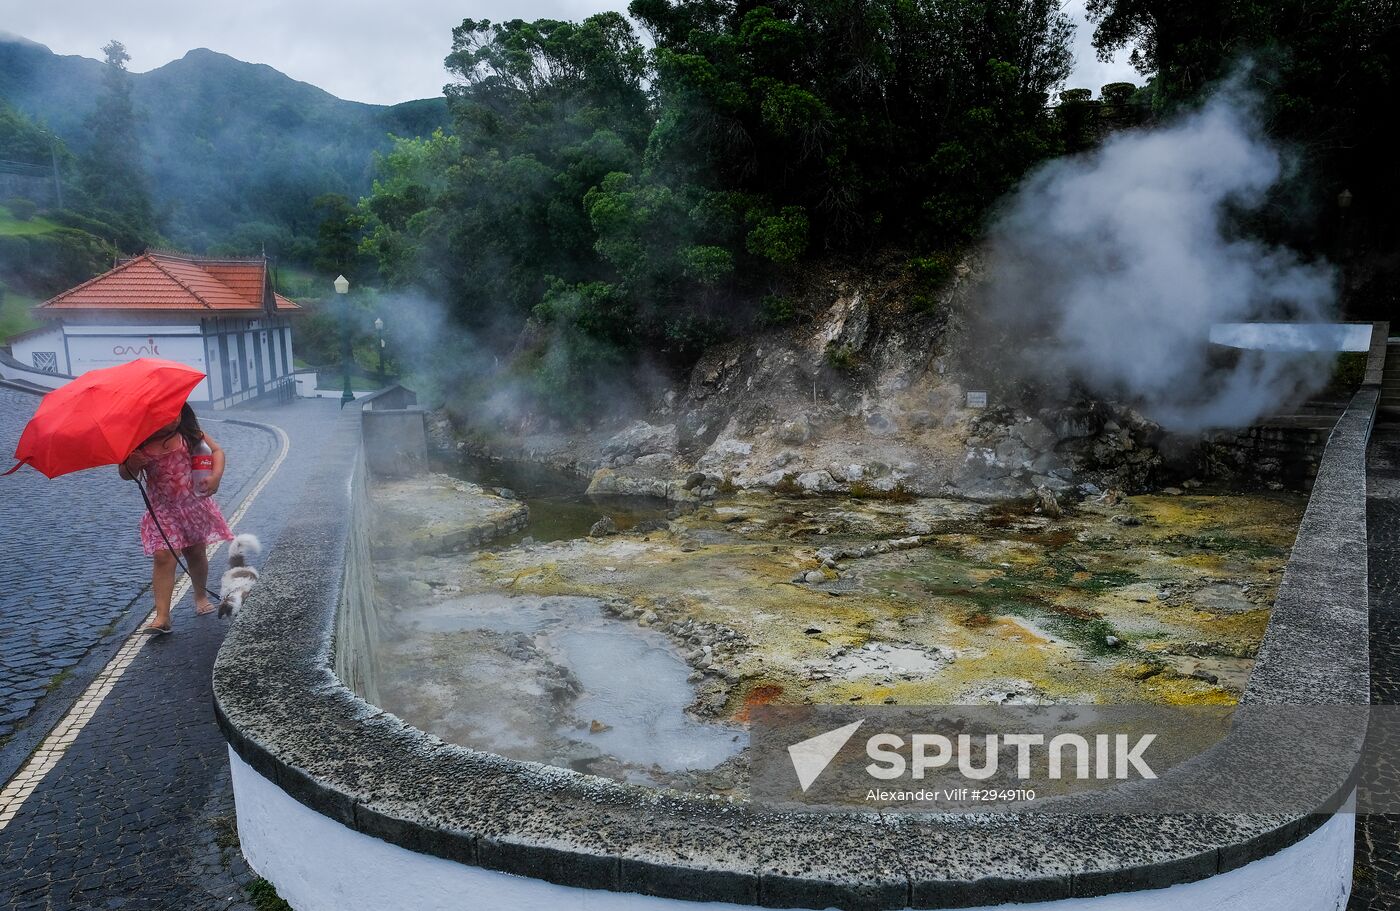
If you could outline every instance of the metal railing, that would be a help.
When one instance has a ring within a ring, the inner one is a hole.
[[[296,384],[295,375],[287,375],[276,380],[270,385],[265,395],[280,404],[291,403],[296,397]]]

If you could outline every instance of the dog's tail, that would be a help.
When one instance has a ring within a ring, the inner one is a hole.
[[[241,567],[247,565],[247,556],[251,554],[255,555],[261,551],[261,545],[259,540],[255,535],[248,533],[243,533],[236,536],[230,544],[229,549],[228,566],[233,567]]]

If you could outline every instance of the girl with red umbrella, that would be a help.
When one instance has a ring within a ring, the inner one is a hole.
[[[214,611],[207,589],[208,565],[206,545],[234,538],[211,495],[217,491],[224,471],[225,458],[223,450],[200,426],[194,410],[185,403],[178,418],[147,437],[117,468],[122,479],[132,480],[143,471],[151,510],[143,515],[140,528],[143,549],[153,560],[152,584],[156,615],[142,631],[153,636],[172,632],[171,603],[176,574],[175,549],[183,556],[191,581],[197,615]],[[212,452],[212,474],[196,479],[191,469],[191,454],[205,443]]]
[[[234,538],[211,495],[217,490],[224,468],[224,452],[201,428],[186,399],[206,375],[181,363],[152,358],[140,358],[127,364],[89,371],[46,395],[22,433],[15,454],[17,462],[5,475],[27,464],[50,478],[94,467],[117,464],[122,478],[139,481],[144,474],[148,510],[140,523],[144,552],[153,558],[152,582],[156,605],[156,616],[143,631],[154,636],[171,632],[171,601],[179,552],[187,562],[199,614],[213,610],[207,593],[207,544]],[[196,480],[191,456],[206,443],[213,458],[207,477]]]

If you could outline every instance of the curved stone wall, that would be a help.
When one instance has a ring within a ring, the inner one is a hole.
[[[1315,812],[1270,815],[1060,816],[1046,814],[912,817],[854,813],[814,814],[639,788],[446,744],[355,696],[332,669],[354,678],[354,649],[373,633],[351,607],[366,559],[353,531],[364,475],[347,487],[344,477],[316,477],[304,493],[314,508],[293,510],[287,537],[264,568],[265,583],[228,636],[215,667],[215,709],[235,756],[235,786],[245,847],[253,863],[291,896],[319,894],[284,868],[268,866],[277,817],[257,810],[284,795],[323,818],[370,862],[381,842],[409,853],[570,887],[672,899],[773,907],[901,908],[974,907],[1010,902],[1057,902],[1049,907],[1098,907],[1084,900],[1116,893],[1138,893],[1113,908],[1157,908],[1147,890],[1202,889],[1204,881],[1246,883],[1266,869],[1274,879],[1303,863],[1319,891],[1305,894],[1310,907],[1341,907],[1350,881],[1350,816],[1333,814],[1352,787],[1345,775],[1318,797]],[[1245,698],[1247,704],[1363,705],[1368,702],[1364,460],[1378,390],[1366,386],[1333,432]],[[1300,885],[1284,895],[1231,887],[1229,902],[1192,907],[1299,908]],[[634,907],[600,893],[578,892],[576,907]],[[559,907],[556,897],[522,900],[522,907]]]

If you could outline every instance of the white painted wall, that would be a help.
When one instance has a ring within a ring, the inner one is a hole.
[[[275,885],[280,895],[297,911],[382,911],[391,907],[421,911],[558,911],[715,911],[742,907],[726,903],[701,903],[598,890],[576,889],[421,855],[348,828],[298,803],[229,750],[241,848],[252,868]],[[1091,898],[996,906],[996,911],[1329,911],[1345,909],[1351,886],[1355,817],[1347,813],[1337,815],[1306,838],[1273,855],[1221,875],[1173,887]]]
[[[218,337],[211,336],[204,339],[206,371],[210,390],[210,400],[222,399],[227,393],[223,390],[223,380],[219,362],[220,357]]]
[[[243,340],[243,359],[242,374],[244,388],[256,391],[258,383],[257,365],[257,352],[254,341],[254,332],[250,331],[242,332]]]
[[[73,375],[80,375],[89,370],[124,364],[141,357],[155,357],[180,362],[208,374],[203,338],[198,335],[137,334],[125,329],[107,329],[104,334],[72,332],[75,327],[69,327],[67,340]],[[191,392],[190,401],[211,402],[207,377]]]
[[[70,373],[64,346],[61,324],[52,324],[43,330],[25,338],[11,342],[12,357],[27,366],[32,366],[34,352],[51,352],[56,353],[59,373]]]
[[[271,347],[271,340],[268,331],[264,329],[259,331],[262,361],[263,363],[263,375],[265,382],[269,382],[275,378],[278,373],[272,368]]]

